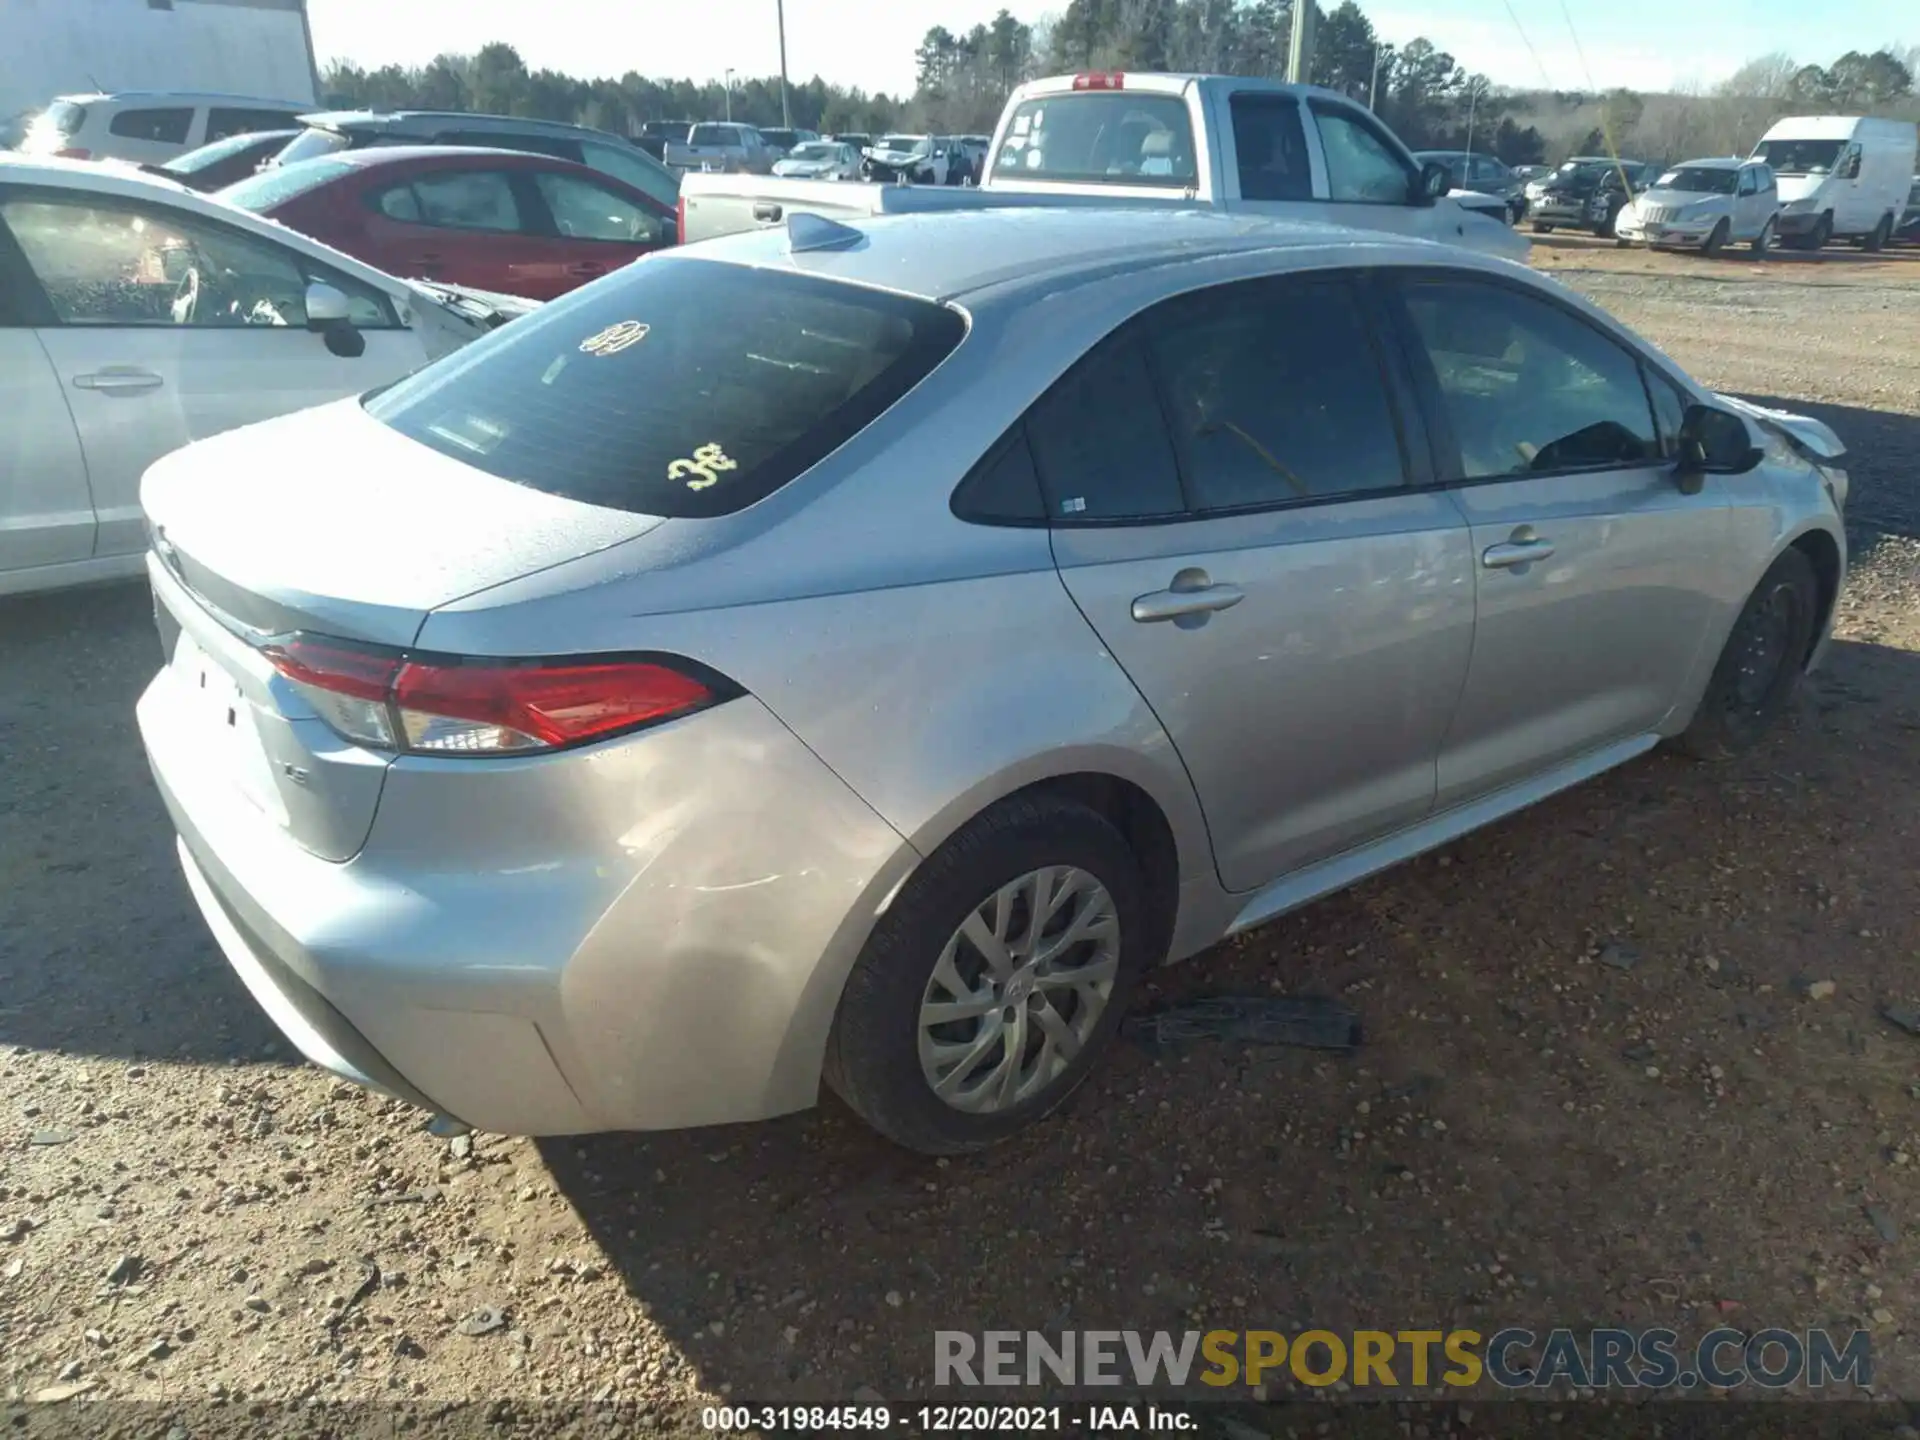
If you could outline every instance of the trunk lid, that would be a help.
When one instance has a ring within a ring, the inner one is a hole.
[[[268,637],[300,631],[400,648],[411,646],[429,612],[439,605],[634,538],[661,523],[658,517],[585,505],[487,475],[399,435],[346,401],[214,437],[167,457],[147,471],[141,492],[159,565],[154,585],[172,722],[186,739],[174,753],[191,756],[198,783],[229,786],[308,851],[332,860],[350,859],[366,840],[391,755],[342,739],[260,651]]]

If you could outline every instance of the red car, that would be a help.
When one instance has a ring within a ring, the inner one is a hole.
[[[456,147],[380,147],[338,153],[267,170],[218,192],[219,198],[277,221],[401,278],[435,280],[537,300],[551,299],[675,241],[676,216],[648,195],[601,172],[561,159],[524,152]]]

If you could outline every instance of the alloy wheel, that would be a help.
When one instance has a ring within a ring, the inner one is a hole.
[[[918,1048],[923,1076],[937,1097],[955,1109],[984,1115],[1004,1111],[1042,1094],[1070,1068],[1105,1013],[1119,969],[1120,933],[1115,901],[1093,874],[1070,866],[1047,866],[1028,872],[1000,887],[970,912],[944,946],[923,994],[918,1017]]]

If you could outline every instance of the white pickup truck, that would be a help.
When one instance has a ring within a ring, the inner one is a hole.
[[[1052,77],[1027,83],[1013,92],[998,123],[979,188],[872,185],[688,173],[679,192],[682,244],[781,222],[795,212],[846,220],[893,213],[1014,205],[1201,206],[1243,214],[1317,220],[1458,244],[1522,260],[1530,243],[1507,224],[1502,199],[1455,190],[1446,166],[1425,165],[1369,110],[1332,91],[1252,78],[1127,72]]]

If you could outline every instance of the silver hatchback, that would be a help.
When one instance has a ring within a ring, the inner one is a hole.
[[[530,1135],[685,1126],[766,1117],[813,1104],[822,1079],[886,1136],[929,1153],[984,1146],[1057,1107],[1108,1045],[1141,975],[1673,740],[1706,757],[1752,744],[1820,653],[1845,568],[1843,453],[1826,426],[1713,397],[1607,316],[1537,273],[1460,250],[1328,228],[1180,213],[1006,210],[877,221],[857,231],[815,218],[643,260],[378,393],[197,444],[149,471],[150,570],[167,656],[138,713],[190,886],[229,961],[284,1031],[318,1064],[469,1125]]]

